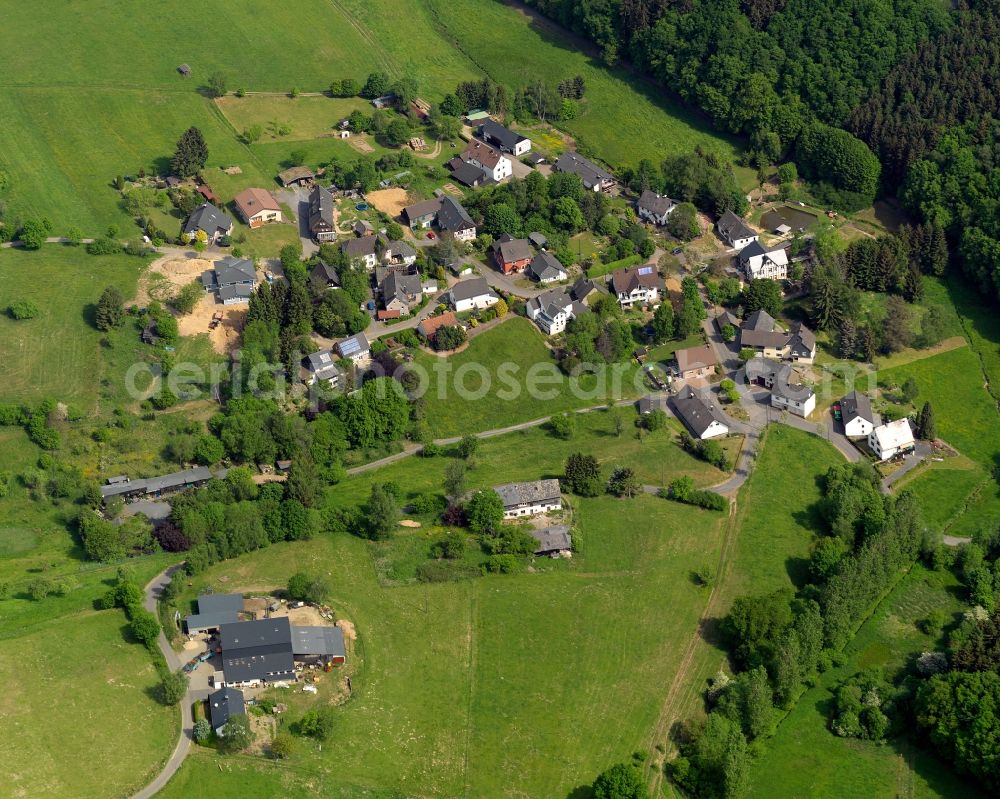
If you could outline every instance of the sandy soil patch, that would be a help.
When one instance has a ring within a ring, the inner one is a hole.
[[[199,278],[203,272],[212,268],[212,261],[207,259],[191,258],[175,255],[166,255],[154,261],[140,277],[138,289],[134,302],[140,306],[147,306],[150,300],[164,302],[172,297],[184,286]]]
[[[331,620],[324,617],[318,608],[310,606],[306,606],[299,608],[287,609],[287,605],[282,607],[282,611],[287,610],[287,614],[290,624],[300,626],[331,626]],[[281,615],[280,611],[271,615]]]
[[[389,189],[379,190],[367,193],[365,196],[366,201],[378,210],[388,215],[393,218],[399,217],[404,207],[408,204],[407,197],[407,192],[401,188],[391,188]]]
[[[667,290],[675,294],[682,294],[682,286],[680,281],[675,275],[666,279],[665,284]]]
[[[239,307],[225,306],[218,302],[214,294],[206,293],[192,313],[178,318],[178,333],[183,336],[191,336],[205,333],[209,336],[213,349],[220,354],[228,354],[238,346],[247,310],[246,306]],[[217,312],[222,314],[222,322],[213,330],[209,330],[209,324]]]
[[[337,621],[336,626],[342,630],[345,640],[351,641],[355,641],[357,636],[355,626],[349,621],[342,619]]]
[[[399,522],[399,526],[410,528],[419,528],[422,526],[421,523],[414,520],[404,519]]]
[[[366,134],[354,134],[347,140],[351,147],[364,154],[373,153],[374,149],[368,140]]]

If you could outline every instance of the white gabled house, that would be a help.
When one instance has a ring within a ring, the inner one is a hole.
[[[503,502],[505,519],[528,517],[561,509],[562,503],[559,479],[545,479],[531,482],[506,484],[494,487],[494,491],[498,494]]]
[[[455,283],[448,293],[447,298],[454,311],[460,313],[476,309],[481,310],[487,309],[498,302],[500,298],[489,286],[485,278],[477,277]]]
[[[637,203],[637,212],[639,217],[658,226],[665,225],[669,216],[674,210],[677,204],[670,198],[655,193],[647,189],[643,191]]]
[[[758,233],[747,225],[743,220],[732,212],[727,210],[722,215],[717,222],[716,227],[721,237],[733,248],[741,250],[753,242],[758,240]]]
[[[571,319],[589,311],[588,307],[581,303],[573,301],[569,294],[563,289],[551,289],[528,300],[525,307],[528,318],[536,323],[545,334],[551,336],[563,332]]]
[[[712,404],[698,396],[690,386],[686,386],[673,400],[674,408],[678,417],[685,425],[695,439],[703,440],[728,435],[729,429],[721,413],[714,408]]]
[[[912,452],[915,446],[914,436],[908,419],[904,418],[874,428],[868,437],[869,449],[882,461],[889,460],[895,456]]]
[[[782,246],[766,248],[756,240],[741,250],[738,257],[739,264],[747,280],[762,279],[786,280],[788,276],[788,257],[787,250]]]
[[[841,400],[841,417],[845,435],[850,438],[867,438],[878,424],[879,419],[872,409],[870,398],[866,395],[857,391],[853,391]]]

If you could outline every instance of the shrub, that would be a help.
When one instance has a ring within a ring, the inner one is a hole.
[[[34,303],[28,300],[15,300],[7,308],[8,315],[15,320],[24,320],[31,319],[37,316],[39,312],[38,306]]]
[[[117,240],[107,237],[102,237],[94,240],[86,245],[86,251],[92,255],[113,255],[122,253],[122,246]]]
[[[507,574],[516,570],[518,563],[517,559],[514,555],[508,554],[495,554],[486,559],[482,567],[484,573],[498,573]]]

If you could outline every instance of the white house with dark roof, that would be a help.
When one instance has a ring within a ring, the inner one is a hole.
[[[526,314],[530,320],[534,321],[546,335],[555,335],[564,331],[569,321],[581,312],[587,312],[587,307],[573,301],[569,294],[564,289],[550,289],[528,300],[525,306]]]
[[[314,286],[320,289],[337,289],[341,288],[341,284],[339,276],[335,268],[320,259],[316,263],[310,273],[310,279]]]
[[[647,189],[643,191],[637,203],[637,212],[639,217],[658,226],[665,225],[669,216],[673,212],[677,205],[675,201],[668,197],[657,194]]]
[[[499,182],[507,178],[511,177],[513,169],[511,160],[496,148],[477,140],[471,140],[461,155],[462,160],[484,170],[494,181]]]
[[[379,286],[385,310],[390,311],[397,310],[402,314],[408,314],[419,305],[423,297],[423,288],[419,274],[408,275],[397,271],[392,271]]]
[[[455,311],[459,313],[474,310],[484,310],[496,304],[500,298],[490,287],[484,277],[477,277],[455,283],[447,294],[448,302]]]
[[[308,375],[307,384],[314,385],[324,381],[333,386],[340,382],[341,372],[336,363],[336,357],[331,349],[324,349],[306,356],[303,363]]]
[[[879,416],[873,411],[870,398],[865,394],[855,390],[841,400],[841,417],[845,435],[850,438],[868,437],[879,423]]]
[[[419,202],[404,208],[402,212],[402,216],[407,225],[412,229],[425,229],[431,227],[438,215],[441,205],[441,200],[436,198]]]
[[[334,346],[334,351],[341,358],[349,359],[357,366],[367,365],[371,361],[370,345],[364,333],[359,333],[338,342]]]
[[[213,269],[204,271],[201,276],[201,282],[206,291],[215,291],[222,304],[229,305],[247,303],[256,286],[256,269],[252,260],[227,256],[213,264]]]
[[[227,214],[210,202],[205,202],[193,211],[188,218],[183,231],[186,238],[190,241],[194,241],[198,236],[198,232],[203,232],[206,238],[207,243],[212,244],[217,242],[221,238],[231,234],[234,226],[234,220]]]
[[[731,211],[727,210],[722,215],[717,222],[716,227],[721,237],[733,248],[742,250],[753,242],[758,240],[759,234],[751,228],[739,217]]]
[[[673,400],[673,405],[677,416],[684,424],[694,438],[703,440],[728,435],[729,429],[722,414],[709,402],[704,399],[689,387],[685,387]]]
[[[477,235],[477,229],[475,223],[464,207],[456,200],[450,197],[444,197],[441,202],[436,221],[439,229],[443,234],[450,235],[457,241],[468,242],[475,240]]]
[[[771,406],[805,418],[815,410],[816,398],[811,386],[799,381],[791,364],[767,358],[756,357],[750,359],[746,365],[746,376],[749,381],[770,389]]]
[[[511,519],[527,517],[562,509],[562,501],[559,479],[546,479],[531,482],[506,484],[494,487],[494,491],[500,496],[504,506],[504,519]]]
[[[664,281],[659,275],[655,266],[651,264],[623,268],[613,271],[609,283],[613,292],[622,308],[626,309],[630,308],[637,303],[645,305],[658,305],[661,294],[665,287]]]
[[[346,240],[341,246],[342,252],[353,262],[359,262],[369,271],[373,271],[379,262],[378,241],[378,236],[364,236],[364,237]]]
[[[337,233],[334,226],[333,211],[334,204],[332,192],[316,184],[312,189],[309,196],[309,213],[308,222],[310,233],[319,242],[335,240]]]
[[[738,256],[739,265],[747,280],[761,279],[786,280],[788,276],[788,253],[786,247],[780,246],[767,248],[760,244],[759,240],[755,240],[741,250]]]
[[[526,137],[509,129],[492,119],[486,119],[477,131],[477,136],[486,143],[504,152],[509,153],[516,157],[524,155],[531,150],[531,141]]]
[[[778,326],[775,319],[761,308],[745,319],[740,328],[740,347],[754,350],[759,355],[765,358],[784,360],[808,364],[813,363],[816,353],[816,341],[815,334],[801,322],[793,322],[787,331]]]
[[[915,444],[912,428],[907,417],[875,427],[868,436],[868,445],[872,452],[882,461],[886,461],[897,455],[905,454],[913,451]]]
[[[574,151],[567,151],[561,155],[553,166],[554,170],[558,172],[577,175],[581,178],[584,188],[596,192],[609,190],[614,184],[614,178],[610,173]]]
[[[542,251],[534,256],[526,271],[527,275],[538,282],[543,284],[565,280],[567,276],[567,272],[558,259],[548,251]]]

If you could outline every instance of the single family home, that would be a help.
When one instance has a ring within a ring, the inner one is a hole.
[[[915,444],[912,428],[907,417],[875,427],[868,436],[868,443],[871,450],[879,460],[886,461],[898,455],[904,455],[914,450]]]
[[[477,140],[471,140],[461,155],[462,160],[484,170],[494,181],[499,182],[511,176],[513,171],[511,159],[497,149]]]
[[[309,196],[309,230],[313,237],[319,242],[332,241],[338,236],[334,224],[333,214],[334,200],[330,191],[316,184],[312,189]]]
[[[619,303],[623,309],[628,309],[637,303],[641,305],[655,305],[659,303],[660,296],[665,287],[664,281],[659,275],[655,266],[651,264],[621,268],[613,272],[610,279],[610,286]]]
[[[855,390],[843,398],[840,403],[841,417],[845,435],[850,438],[868,437],[879,423],[879,418],[873,411],[870,398],[865,394]]]
[[[788,252],[784,246],[764,247],[759,240],[755,240],[739,252],[738,259],[740,267],[747,280],[762,279],[786,280],[788,276]]]
[[[312,386],[325,381],[332,385],[336,385],[340,381],[341,372],[336,363],[336,359],[331,349],[324,349],[306,356],[303,363],[307,374],[307,383]]]
[[[476,225],[464,207],[456,200],[450,197],[446,197],[441,200],[436,222],[440,231],[445,235],[450,235],[455,241],[468,242],[475,240],[477,235]]]
[[[205,202],[191,213],[184,227],[185,237],[190,241],[197,240],[199,231],[203,233],[207,244],[214,244],[222,237],[231,235],[234,225],[234,220],[227,214],[210,202]]]
[[[379,257],[379,247],[378,236],[366,236],[361,238],[349,239],[342,244],[341,248],[345,255],[353,262],[361,263],[369,271],[374,270],[378,263]]]
[[[476,309],[481,310],[488,308],[497,303],[500,298],[489,286],[485,278],[477,277],[455,283],[447,294],[448,302],[455,311],[459,313]]]
[[[270,192],[260,188],[248,188],[234,197],[234,203],[239,214],[250,228],[257,228],[269,222],[282,222],[282,212],[279,203]]]
[[[492,119],[486,119],[477,131],[477,135],[481,140],[505,153],[509,153],[515,157],[519,157],[531,151],[531,141],[526,137],[509,129]]]
[[[728,435],[729,429],[721,412],[716,409],[711,403],[701,396],[690,387],[686,385],[673,400],[673,404],[676,415],[684,424],[694,438],[703,440]]]
[[[423,294],[421,280],[419,275],[408,275],[393,270],[379,286],[384,308],[388,311],[397,311],[401,314],[409,314],[420,304]]]
[[[637,203],[637,212],[639,217],[658,226],[665,225],[669,216],[676,207],[677,203],[669,198],[655,193],[647,189],[643,191]]]
[[[437,217],[441,206],[441,200],[436,198],[422,201],[406,207],[402,210],[402,216],[407,225],[413,230],[430,228]]]
[[[732,248],[742,250],[753,242],[758,240],[758,233],[751,228],[739,217],[728,209],[722,215],[717,222],[716,227],[722,239],[726,241]]]
[[[596,192],[607,191],[614,185],[614,178],[610,173],[577,153],[568,150],[559,157],[553,167],[556,172],[579,175],[585,189]]]
[[[540,556],[557,557],[572,551],[572,541],[569,527],[562,525],[557,525],[538,529],[530,529],[530,533],[539,543],[533,555]]]
[[[370,347],[369,343],[364,333],[359,333],[338,342],[334,345],[334,350],[340,358],[350,359],[356,366],[363,366],[368,364],[371,358]]]
[[[252,260],[227,256],[214,264],[214,268],[202,273],[201,282],[206,291],[215,291],[220,301],[226,305],[248,303],[256,285],[256,269]]]
[[[546,335],[555,335],[564,331],[569,321],[577,315],[589,310],[586,306],[574,302],[568,293],[562,289],[550,289],[528,300],[525,306],[526,314],[530,320],[534,321]]]
[[[341,288],[341,284],[339,276],[336,270],[320,258],[310,272],[310,279],[315,287],[322,290],[335,289]]]
[[[544,284],[567,279],[567,272],[558,259],[548,251],[542,251],[534,256],[527,269],[527,275],[538,282]]]
[[[706,378],[713,374],[718,361],[714,349],[709,345],[677,349],[674,354],[677,364],[678,376],[682,379]]]
[[[245,715],[245,699],[242,691],[235,688],[225,687],[211,693],[207,699],[210,723],[217,736],[224,737],[224,728],[230,719],[238,716]]]
[[[529,243],[526,239],[515,239],[508,234],[502,234],[491,246],[491,253],[497,268],[505,274],[509,274],[524,271],[532,260],[533,253]]]
[[[460,323],[454,312],[448,311],[437,316],[428,317],[420,322],[417,327],[417,331],[428,343],[433,342],[435,335],[440,328],[448,326],[460,326]]]
[[[497,486],[493,489],[501,498],[504,508],[504,519],[510,519],[533,516],[563,508],[559,480],[553,478],[524,483],[514,483]]]

